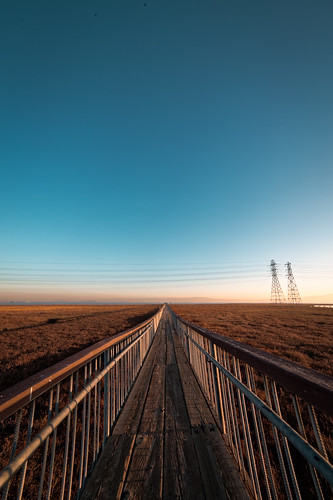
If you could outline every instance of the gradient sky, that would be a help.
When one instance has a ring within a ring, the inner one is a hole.
[[[1,209],[0,230],[0,301],[82,301],[202,299],[217,300],[270,300],[269,261],[274,258],[280,265],[280,280],[285,292],[284,264],[290,259],[301,295],[333,303],[333,5],[332,1],[165,0],[35,1],[9,1],[0,6],[0,127]]]

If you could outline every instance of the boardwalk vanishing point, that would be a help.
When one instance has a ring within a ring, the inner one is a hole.
[[[151,348],[137,380],[99,459],[83,491],[82,500],[178,498],[191,499],[249,499],[234,463],[223,441],[217,425],[217,421],[206,401],[185,355],[183,348],[169,318],[169,314],[165,310]]]

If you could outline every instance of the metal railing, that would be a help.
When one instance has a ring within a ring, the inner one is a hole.
[[[181,341],[188,359],[205,395],[215,412],[223,436],[236,462],[243,480],[252,497],[272,499],[333,498],[333,473],[332,461],[333,445],[332,434],[333,426],[333,379],[314,371],[202,328],[183,320],[168,308],[172,321]]]
[[[100,342],[29,378],[0,394],[0,434],[2,446],[0,453],[1,466],[5,468],[0,473],[0,490],[3,500],[9,498],[23,498],[46,499],[52,498],[69,499],[78,497],[84,486],[88,474],[94,466],[133,385],[151,345],[160,321],[164,306],[154,316],[137,327]]]

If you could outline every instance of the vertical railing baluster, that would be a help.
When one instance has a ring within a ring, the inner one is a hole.
[[[246,405],[245,398],[244,394],[238,389],[239,405],[243,427],[244,438],[246,446],[246,450],[248,455],[248,461],[250,473],[250,476],[252,480],[253,486],[255,492],[255,496],[261,499],[262,497],[259,479],[257,469],[251,433]],[[234,361],[235,373],[237,374],[237,378],[242,382],[242,376],[240,364],[239,359],[234,357]]]
[[[221,401],[222,401],[221,389],[221,385],[219,379],[219,372],[216,366],[212,366],[213,372],[214,387],[216,404],[216,408],[220,424],[223,431],[225,434],[225,423],[224,418]],[[210,345],[211,355],[215,358],[213,359],[217,359],[216,347],[214,343],[210,340]]]
[[[318,448],[323,457],[328,461],[328,457],[327,453],[321,433],[315,410],[313,405],[308,404],[308,410],[311,422]],[[333,496],[333,485],[331,484],[330,483],[330,489]]]
[[[300,433],[307,441],[307,437],[302,417],[299,403],[298,396],[292,395],[293,405],[294,405],[295,413]],[[311,475],[313,481],[317,496],[318,500],[324,500],[324,497],[317,472],[315,468],[308,462],[309,467]]]
[[[131,353],[132,349],[131,349],[126,353],[125,370],[125,401],[126,401],[130,387],[130,381],[131,361]]]
[[[53,476],[54,465],[55,455],[57,436],[57,428],[55,428],[53,432],[52,441],[52,447],[50,461],[50,466],[49,477],[47,494],[46,498],[49,499],[51,495]],[[57,416],[59,408],[60,388],[60,383],[58,383],[57,386],[55,409],[54,415]]]
[[[97,455],[97,388],[99,384],[99,382],[94,388],[94,406],[93,427],[93,463],[95,463]],[[98,371],[97,366],[97,357],[95,360],[95,375],[96,375]]]
[[[189,332],[189,328],[187,325],[187,332],[186,330],[187,335],[184,334],[184,342],[186,346],[186,350],[184,351],[187,353],[187,357],[190,364],[191,364],[190,348],[189,344],[190,344],[189,336],[188,338]]]
[[[84,455],[85,455],[84,465],[83,484],[84,484],[88,471],[88,464],[89,460],[88,459],[90,440],[90,425],[91,403],[91,391],[89,391],[87,401],[87,413],[86,432],[85,447],[85,451]],[[89,369],[88,378],[88,384],[91,380],[92,374],[92,362],[90,361],[88,365],[88,371]]]
[[[277,496],[271,466],[265,435],[260,412],[252,402],[251,407],[252,411],[255,433],[257,440],[260,458],[262,466],[262,470],[264,477],[266,490],[268,499],[272,499],[277,500]],[[256,395],[256,389],[253,374],[253,369],[246,365],[246,369],[247,381],[248,386]]]
[[[124,355],[121,359],[121,397],[120,408],[122,408],[124,402],[125,390],[125,368],[126,356]]]
[[[77,427],[77,418],[78,408],[76,405],[74,411],[73,426],[73,430],[71,450],[71,458],[69,470],[69,477],[68,492],[67,499],[70,500],[71,498],[72,486],[73,480],[74,466],[75,454]],[[76,395],[78,393],[79,381],[79,371],[76,371],[75,376],[75,390],[74,394]]]
[[[292,496],[291,492],[288,478],[283,457],[281,447],[277,430],[275,426],[271,424],[278,457],[279,462],[287,497],[290,500],[292,500]],[[273,408],[270,394],[269,389],[268,381],[265,375],[263,378],[266,396],[267,402],[270,407]]]
[[[70,429],[71,417],[71,413],[69,413],[67,419],[66,439],[65,442],[64,458],[63,462],[62,479],[61,486],[60,499],[62,500],[64,497],[65,487],[67,468],[68,455],[69,447]],[[69,403],[71,402],[73,394],[73,373],[70,377],[69,386]]]
[[[113,427],[116,417],[116,399],[115,378],[115,368],[114,366],[111,370],[110,377],[110,381],[111,389],[110,387],[111,407],[111,419],[112,425]],[[112,358],[114,358],[114,352],[112,349]]]
[[[203,357],[200,350],[197,348],[198,366],[199,375],[199,379],[203,389],[205,393],[206,391],[204,380],[204,376]]]
[[[209,400],[212,407],[214,408],[214,400],[212,396],[211,389],[212,384],[211,383],[211,362],[204,353],[201,352],[201,356],[202,356],[204,361],[205,377],[206,392],[208,400]],[[207,351],[206,346],[206,339],[202,338],[201,339],[201,345],[204,350]]]
[[[33,400],[30,407],[30,411],[28,427],[26,442],[26,446],[30,443],[34,421],[35,407],[36,400]],[[26,460],[22,469],[17,497],[17,500],[21,500],[23,492],[25,481],[26,473],[28,462],[28,460]]]
[[[235,427],[233,410],[232,408],[230,382],[228,378],[224,377],[224,381],[226,394],[226,402],[227,412],[229,416],[230,440],[230,444],[233,448],[233,452],[237,463],[240,464],[240,460]],[[223,351],[223,365],[227,370],[227,355],[226,351]]]
[[[119,360],[118,365],[119,371],[118,369],[119,385],[119,392],[118,411],[118,415],[119,415],[121,410],[122,404],[123,385],[123,377],[122,373],[123,369],[123,358],[122,358],[120,359]]]
[[[121,365],[122,359],[119,359],[118,363],[117,364],[117,395],[118,399],[117,404],[117,417],[119,416],[121,407],[121,388],[122,390],[121,383],[122,379],[121,374]],[[120,347],[119,350],[120,352]]]
[[[98,381],[100,382],[97,385],[97,399],[98,397],[97,406],[97,427],[96,450],[98,456],[100,449],[100,437],[101,417],[101,387],[102,381]],[[98,358],[98,370],[101,371],[102,359],[102,358],[101,354]]]
[[[104,429],[103,448],[109,435],[110,423],[110,400],[109,402],[110,389],[109,385],[110,383],[109,378],[109,374],[107,374],[104,378]],[[104,368],[109,364],[110,360],[110,352],[108,348],[104,353]]]
[[[227,395],[225,383],[225,375],[221,372],[219,370],[219,376],[220,384],[222,392],[222,397],[221,399],[223,407],[224,417],[225,426],[224,427],[224,432],[228,437],[228,439],[231,446],[232,442],[231,429],[230,423],[230,419],[228,405]],[[224,350],[223,353],[220,347],[217,352],[218,354],[218,360],[221,365],[223,365],[223,356]]]
[[[127,387],[126,391],[128,395],[129,392],[131,387],[131,366],[132,348],[129,352],[128,350],[127,361],[127,382]]]
[[[117,419],[119,408],[119,362],[117,362],[115,366],[115,372],[114,370],[115,376],[115,416]],[[116,350],[115,356],[117,355],[117,351]]]
[[[84,457],[85,447],[85,441],[86,419],[86,410],[87,412],[86,405],[86,396],[85,396],[82,401],[82,425],[81,438],[80,457],[79,476],[78,493],[77,497],[78,496],[82,486],[83,482]],[[86,387],[87,383],[87,365],[85,365],[84,368],[84,387]]]
[[[21,408],[17,414],[14,433],[13,440],[10,457],[9,462],[11,462],[15,457],[18,441],[23,412],[23,408],[22,410]],[[2,494],[2,500],[6,500],[8,495],[11,480],[10,482],[9,480],[5,487]]]
[[[281,436],[284,448],[288,466],[293,485],[295,494],[297,499],[300,500],[301,498],[298,483],[295,472],[288,443],[287,438],[283,435]],[[276,411],[278,415],[282,418],[279,400],[277,392],[276,385],[275,381],[272,381],[272,393]]]
[[[243,454],[242,450],[240,434],[239,430],[238,417],[236,409],[235,397],[234,392],[234,388],[232,384],[228,381],[228,385],[230,389],[230,406],[232,409],[233,422],[235,439],[235,443],[237,443],[237,453],[239,461],[240,470],[245,478],[245,471],[246,471],[245,467]],[[226,352],[226,366],[228,371],[231,372],[229,356]]]
[[[323,455],[323,456],[328,462],[328,457],[326,449],[323,441],[318,422],[315,410],[313,405],[308,404],[308,410],[312,426],[316,440],[319,452]]]
[[[246,456],[248,467],[250,480],[251,480],[253,491],[256,499],[257,495],[256,486],[253,468],[250,451],[250,447],[246,425],[245,418],[245,413],[243,408],[243,404],[242,395],[239,389],[236,389],[237,398],[238,402],[239,415],[242,428],[243,435],[243,439],[245,447]],[[236,378],[240,380],[239,375],[237,368],[237,362],[235,356],[232,356],[234,371]],[[244,470],[246,470],[245,467],[245,462],[244,465]]]
[[[207,379],[207,359],[205,355],[203,354],[201,350],[198,351],[201,363],[201,378],[202,384],[204,388],[204,391],[205,393],[209,400],[208,384]]]
[[[216,394],[214,388],[214,366],[210,360],[207,366],[208,371],[207,376],[208,374],[208,383],[209,393],[210,399],[212,403],[212,407],[215,408],[215,409],[217,413],[217,403]],[[205,345],[205,349],[209,352],[209,341],[206,347]]]

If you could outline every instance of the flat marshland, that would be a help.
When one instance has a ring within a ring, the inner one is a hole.
[[[0,306],[0,335],[2,347],[0,361],[0,391],[45,368],[101,340],[132,327],[153,315],[159,307],[155,305],[101,305],[97,306],[59,305],[55,306]],[[333,309],[313,307],[309,305],[231,304],[172,304],[173,311],[186,320],[225,336],[267,351],[333,377]]]
[[[190,322],[230,338],[285,358],[291,361],[331,376],[333,376],[333,309],[316,307],[309,305],[234,304],[171,304],[173,311],[184,319]]]
[[[159,308],[155,305],[110,305],[96,306],[59,305],[55,306],[0,306],[0,332],[1,346],[0,369],[0,391],[26,378],[99,341],[131,328],[152,316]]]

